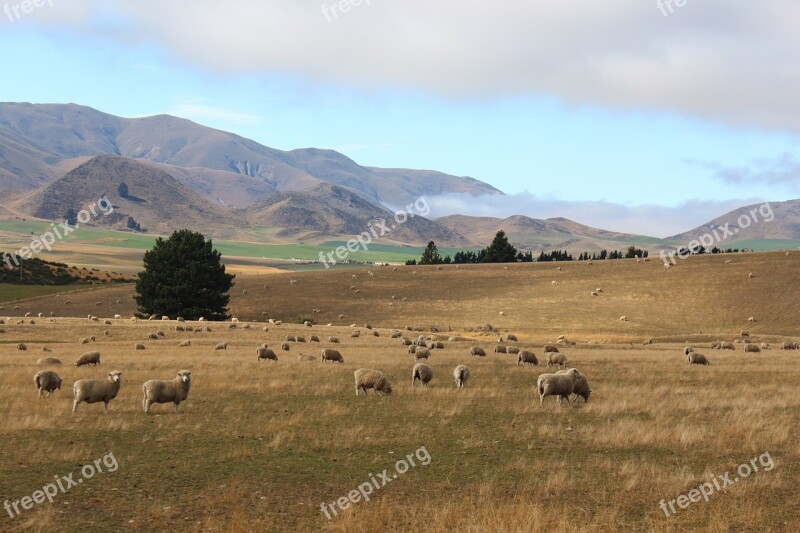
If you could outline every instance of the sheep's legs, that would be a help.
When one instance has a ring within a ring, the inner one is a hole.
[[[77,406],[79,402],[77,401],[79,400],[74,400],[72,410],[73,413],[77,412],[76,411]]]

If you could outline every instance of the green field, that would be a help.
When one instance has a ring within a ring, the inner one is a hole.
[[[43,286],[37,285],[33,286],[27,285],[22,285],[0,284],[0,302],[5,302],[30,298],[58,293],[63,293],[72,289],[68,287],[51,285]]]

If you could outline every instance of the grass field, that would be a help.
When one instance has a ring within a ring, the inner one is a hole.
[[[800,418],[796,352],[776,349],[780,341],[800,339],[797,280],[800,256],[771,253],[717,257],[692,257],[667,270],[658,262],[613,261],[584,264],[487,266],[436,268],[411,267],[362,269],[240,277],[231,302],[239,319],[259,320],[248,330],[211,323],[212,333],[178,333],[175,322],[129,322],[131,286],[118,286],[36,298],[3,307],[0,340],[0,385],[4,392],[0,429],[0,499],[15,501],[62,477],[112,453],[118,465],[15,517],[0,517],[0,531],[44,530],[311,531],[793,531],[800,522],[800,446],[795,436]],[[542,359],[542,345],[563,334],[578,344],[561,349],[588,378],[593,390],[589,402],[560,406],[550,397],[539,407],[535,380],[547,367],[517,367],[516,356],[490,353],[499,333],[516,332],[522,349],[531,349]],[[408,326],[423,328],[406,336],[430,335],[430,325],[461,338],[431,355],[434,378],[429,388],[411,387],[412,358],[388,332]],[[170,379],[183,367],[192,370],[194,383],[190,397],[176,416],[167,405],[156,406],[149,416],[141,412],[141,383],[150,378]],[[111,369],[123,371],[123,386],[105,416],[101,404],[82,405],[71,415],[71,385],[76,379],[105,376]],[[369,495],[328,520],[320,505],[338,501],[385,470],[390,478],[409,453],[418,464]],[[64,386],[48,400],[37,400],[32,380],[37,357],[59,356]],[[361,367],[383,370],[395,386],[392,396],[355,397],[352,372]],[[276,348],[287,335],[319,335],[323,343],[292,343],[277,363],[257,363],[254,349],[263,341]],[[754,342],[770,342],[773,349],[757,354],[707,349],[711,340],[734,340],[745,327]],[[331,334],[340,338],[344,365],[297,361],[298,352],[318,354]],[[740,480],[681,510],[677,498],[702,484],[725,477]],[[709,367],[688,366],[682,352],[686,340],[712,360]],[[88,348],[102,352],[101,367],[77,368],[69,365]],[[306,315],[333,326],[286,324],[262,331],[266,317],[294,321]],[[456,390],[451,375],[454,366],[468,364],[472,374],[465,390]],[[20,314],[52,311],[56,321],[18,324]],[[81,318],[90,313],[103,317],[125,315],[108,326]],[[487,348],[488,358],[471,358],[467,352],[474,343]],[[759,468],[746,477],[736,470],[744,463]],[[668,517],[658,504],[663,500],[677,510]],[[83,347],[77,341],[92,334],[99,341]],[[166,334],[160,341],[145,340],[159,328]],[[351,323],[358,324],[362,337],[350,338]],[[220,341],[231,343],[227,351],[212,349]],[[473,331],[490,322],[495,332]],[[148,346],[144,352],[131,350],[138,341]],[[27,342],[28,352],[14,349],[17,342]],[[183,339],[191,339],[192,347],[178,348]],[[371,336],[366,321],[380,333]]]

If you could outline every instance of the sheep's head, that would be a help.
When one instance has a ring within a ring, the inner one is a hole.
[[[177,376],[179,380],[183,383],[188,384],[191,382],[191,372],[187,370],[182,370],[178,372]]]
[[[392,395],[392,388],[391,384],[385,377],[381,377],[376,384],[376,390],[380,391],[387,395]]]
[[[109,372],[108,376],[110,380],[118,384],[121,380],[121,376],[123,374],[119,371],[113,371]]]

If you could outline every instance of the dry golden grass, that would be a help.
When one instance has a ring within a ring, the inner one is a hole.
[[[176,332],[176,322],[115,320],[111,326],[75,319],[37,320],[36,325],[5,323],[0,346],[0,499],[16,500],[110,452],[120,464],[117,472],[101,474],[15,518],[0,516],[0,530],[78,530],[279,531],[684,531],[790,531],[799,524],[800,446],[795,438],[800,412],[797,371],[799,353],[774,349],[758,354],[707,349],[709,340],[730,339],[745,326],[757,342],[797,336],[797,294],[792,288],[800,259],[776,254],[737,256],[730,266],[715,258],[693,258],[668,271],[653,262],[554,266],[548,265],[430,269],[374,268],[374,279],[364,271],[302,274],[241,278],[235,305],[240,316],[260,317],[263,309],[276,318],[311,315],[311,308],[322,308],[321,321],[375,326],[440,325],[473,340],[450,342],[428,360],[436,373],[429,388],[411,387],[412,356],[382,326],[379,337],[350,338],[348,327],[286,325],[233,330],[216,323],[210,333]],[[593,390],[590,402],[561,407],[550,397],[540,408],[534,385],[545,367],[517,367],[516,356],[490,353],[496,337],[465,332],[463,327],[489,322],[519,334],[519,346],[542,355],[541,344],[563,333],[580,343],[561,350],[589,377]],[[667,519],[658,504],[669,501],[767,451],[775,469],[756,473]],[[424,445],[431,458],[330,520],[320,510],[322,502],[333,502]],[[149,416],[141,412],[141,383],[150,378],[170,379],[182,367],[193,371],[192,395],[174,416],[169,405],[156,405]],[[277,363],[256,361],[255,349],[262,341],[277,347],[286,335],[339,336],[345,365],[297,361],[298,352],[317,354],[329,343],[292,343]],[[83,405],[71,415],[71,383],[80,378],[105,376],[110,369],[124,372],[121,393],[104,416],[101,404]],[[115,303],[129,287],[69,295],[77,311],[105,316],[131,311]],[[32,378],[37,357],[62,358],[63,389],[47,400],[37,400]],[[355,397],[352,371],[362,367],[382,369],[394,384],[393,396]],[[686,338],[713,363],[708,367],[689,367],[681,351]],[[89,348],[102,352],[102,367],[76,368],[69,364]],[[470,365],[471,377],[464,390],[456,391],[450,372],[461,362]],[[17,312],[48,310],[56,300],[53,296],[20,303]],[[483,345],[491,355],[477,360],[467,354],[472,343]],[[149,341],[146,334],[162,329],[166,338]],[[78,338],[95,334],[97,342],[79,346]],[[229,341],[228,351],[213,351],[215,343]],[[352,283],[364,288],[353,304]],[[641,346],[640,338],[657,337],[653,346]],[[603,296],[592,299],[588,292],[602,286]],[[14,349],[20,340],[29,344],[27,353]],[[758,324],[744,326],[748,316],[758,316]],[[148,346],[144,352],[131,349],[138,341]],[[193,340],[190,348],[177,347],[184,338]]]

